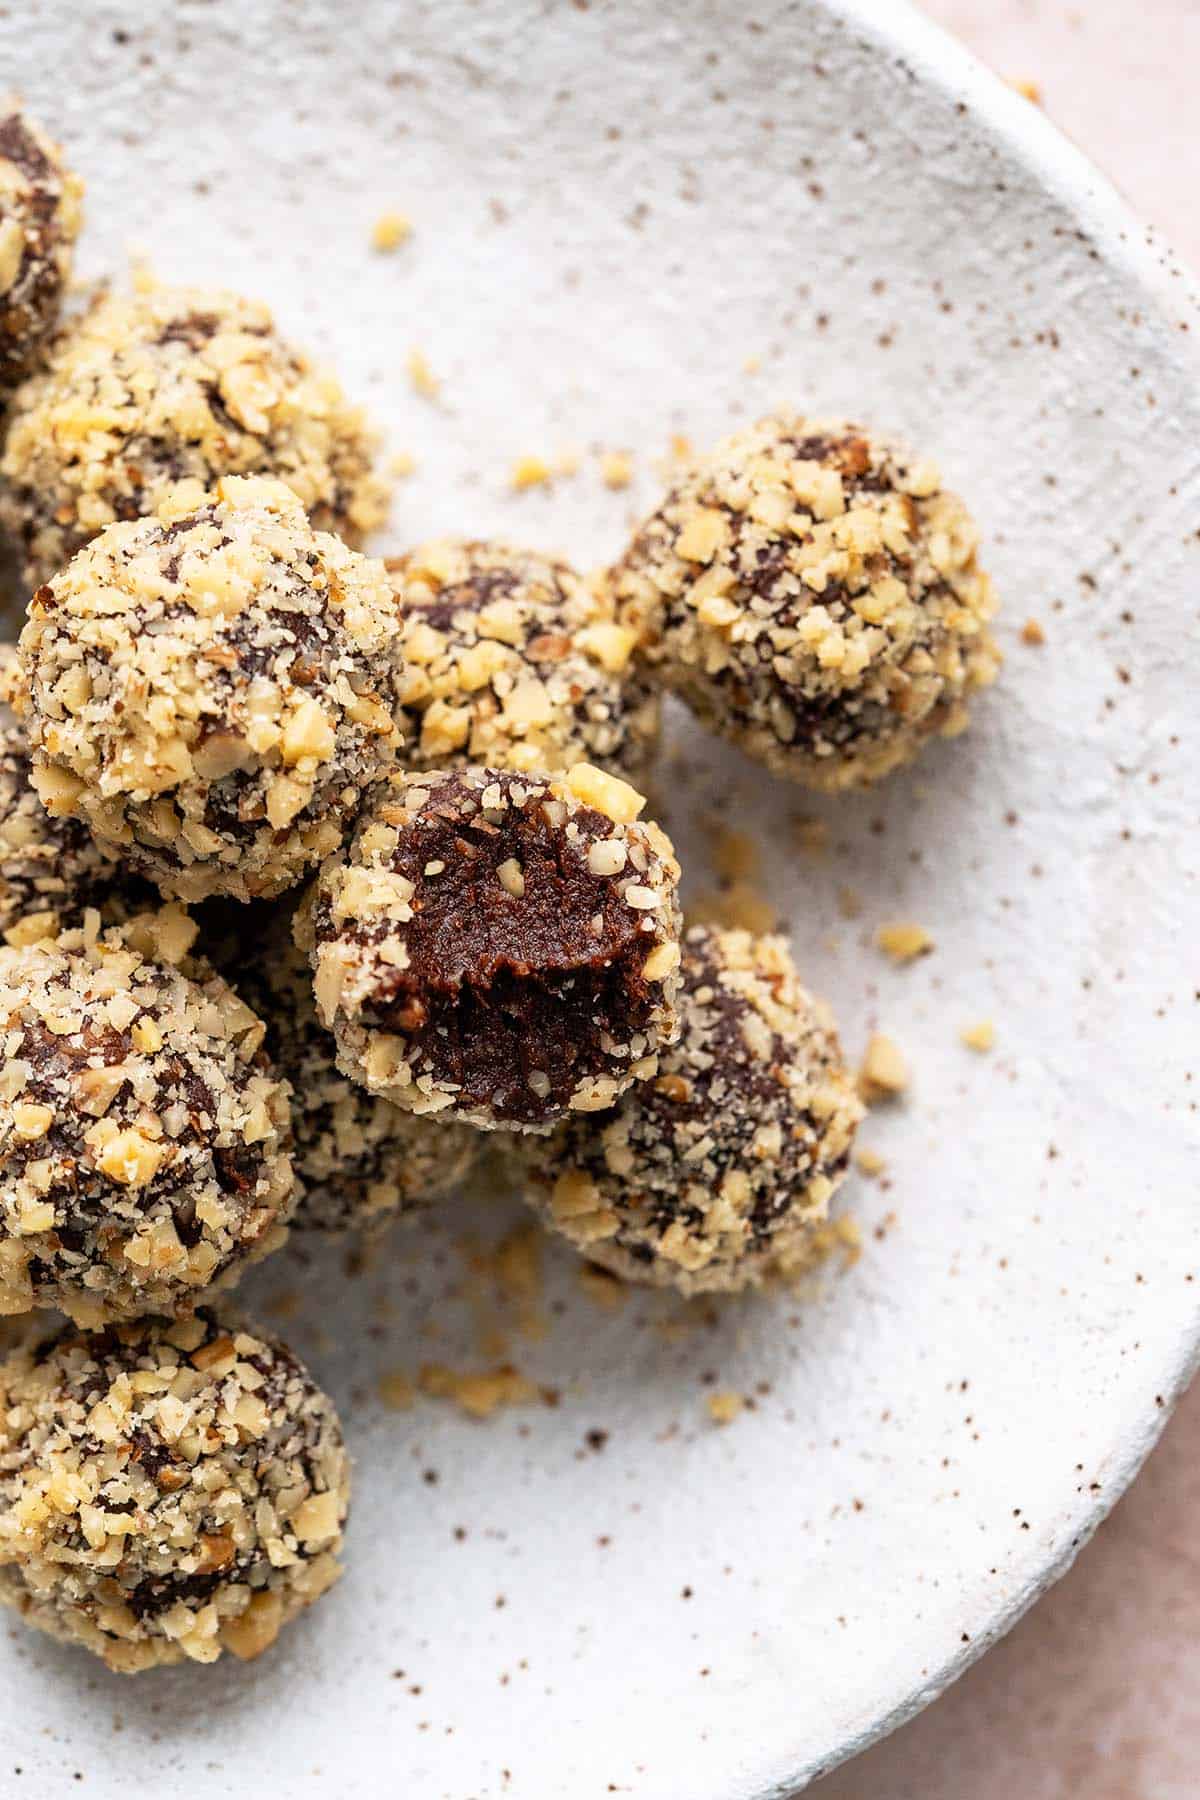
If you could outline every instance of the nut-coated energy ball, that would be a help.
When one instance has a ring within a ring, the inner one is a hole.
[[[595,1110],[611,1104],[630,1083],[654,1074],[659,1052],[675,1036],[679,954],[678,867],[670,843],[656,825],[636,823],[643,802],[629,785],[586,764],[558,778],[476,769],[394,777],[371,798],[347,852],[323,866],[312,907],[297,920],[314,962],[317,1009],[337,1037],[339,1065],[348,1076],[416,1113],[440,1112],[483,1128],[543,1129],[569,1109]]]
[[[87,541],[111,522],[153,514],[170,488],[185,482],[195,504],[226,475],[271,475],[289,484],[311,514],[313,525],[356,543],[385,516],[385,494],[370,465],[374,440],[360,411],[347,405],[338,383],[278,336],[266,307],[226,292],[158,287],[131,297],[106,295],[80,320],[56,335],[45,370],[33,375],[15,392],[1,470],[0,523],[18,546],[29,591],[51,579]]]
[[[687,931],[683,947],[680,1038],[661,1058],[658,1077],[631,1090],[600,1118],[571,1119],[549,1138],[521,1140],[520,1155],[528,1175],[527,1195],[550,1225],[596,1262],[630,1280],[695,1293],[758,1284],[767,1272],[803,1262],[813,1229],[827,1218],[830,1198],[843,1177],[862,1108],[842,1059],[828,1010],[800,987],[785,940],[699,926]]]
[[[403,1109],[349,1081],[335,1066],[335,1042],[316,1014],[310,964],[288,935],[261,946],[236,978],[239,992],[267,1024],[266,1047],[276,1068],[292,1085],[294,1136],[292,1155],[298,1195],[292,1226],[336,1232],[373,1228],[401,1217],[413,1217],[460,1186],[476,1161],[484,1140],[470,1127]]]
[[[977,564],[978,531],[959,498],[943,488],[935,466],[855,425],[779,415],[728,438],[689,472],[642,527],[611,576],[622,617],[638,632],[645,658],[706,724],[779,773],[823,790],[871,783],[909,760],[932,734],[953,735],[966,725],[968,695],[994,680],[1000,658],[986,625],[994,610],[991,584]]]
[[[523,771],[560,771],[582,760],[633,778],[641,774],[658,735],[659,706],[643,671],[632,662],[635,633],[614,620],[611,604],[561,560],[497,543],[438,541],[388,563],[400,598],[404,627],[405,764],[412,768],[445,768],[470,764]]]
[[[212,1663],[225,1650],[249,1659],[268,1649],[284,1625],[330,1587],[341,1572],[337,1561],[349,1499],[349,1463],[334,1405],[285,1345],[206,1306],[185,1320],[146,1319],[89,1333],[72,1327],[0,1364],[0,1597],[37,1629],[88,1649],[123,1674],[186,1659]]]
[[[81,217],[82,182],[62,163],[60,151],[13,101],[0,99],[0,391],[15,385],[35,361],[57,319]]]
[[[97,844],[80,819],[49,815],[34,788],[27,731],[6,702],[18,687],[15,647],[0,643],[0,941],[14,945],[56,936],[60,929],[79,925],[87,907],[102,908],[127,886],[119,864]]]
[[[337,846],[367,784],[391,761],[398,738],[398,617],[383,567],[310,527],[295,494],[278,482],[232,477],[196,506],[171,495],[151,518],[110,526],[34,597],[20,642],[36,788],[52,814],[83,819],[98,840],[169,893],[190,901],[223,892],[243,900],[281,892]]]
[[[260,1053],[264,1027],[222,979],[198,965],[189,975],[181,966],[196,929],[180,908],[168,907],[96,937],[86,929],[26,947],[0,949],[0,1314],[57,1306],[82,1325],[186,1309],[218,1278],[230,1279],[280,1241],[292,1196],[289,1092]]]

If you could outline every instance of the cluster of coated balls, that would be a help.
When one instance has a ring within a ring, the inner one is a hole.
[[[70,1322],[0,1365],[0,1595],[40,1628],[93,1649],[117,1670],[259,1652],[338,1576],[349,1467],[335,1408],[291,1353],[233,1313],[221,1293],[296,1226],[336,1232],[414,1213],[460,1185],[491,1132],[514,1182],[551,1227],[618,1276],[690,1292],[734,1290],[803,1263],[847,1165],[861,1109],[827,1010],[801,986],[783,938],[681,924],[676,854],[636,788],[654,752],[663,690],[780,774],[826,790],[870,783],[965,723],[968,696],[995,676],[991,599],[969,515],[929,464],[855,426],[780,414],[730,438],[684,473],[611,570],[588,582],[562,560],[492,542],[432,541],[385,565],[358,549],[384,512],[366,421],[255,304],[225,293],[151,287],[60,320],[81,189],[54,146],[15,108],[0,123],[0,389],[6,390],[0,519],[26,583],[20,642],[0,659],[0,1314],[56,1309]]]

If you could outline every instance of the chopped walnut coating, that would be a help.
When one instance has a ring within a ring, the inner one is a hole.
[[[660,710],[643,673],[632,664],[635,633],[615,621],[611,604],[561,560],[494,543],[437,541],[389,563],[404,615],[406,762],[412,768],[443,768],[473,764],[523,771],[557,771],[583,760],[632,776],[641,772],[657,739]]]
[[[87,907],[112,910],[109,903],[131,885],[123,880],[120,865],[97,844],[81,820],[48,814],[34,787],[27,731],[5,704],[18,685],[14,646],[0,644],[0,940],[14,946],[55,936],[60,929],[80,925]]]
[[[223,980],[199,966],[183,972],[196,929],[181,909],[169,907],[98,936],[93,913],[84,928],[25,948],[0,950],[0,1314],[57,1306],[82,1325],[190,1308],[217,1279],[229,1280],[279,1242],[292,1198],[289,1092],[261,1053],[264,1026]]]
[[[785,940],[699,926],[684,936],[679,1040],[661,1056],[657,1078],[632,1090],[600,1118],[571,1119],[549,1138],[522,1141],[516,1153],[528,1178],[527,1195],[550,1226],[570,1239],[588,1257],[629,1280],[694,1292],[739,1289],[805,1258],[813,1229],[827,1218],[831,1197],[844,1175],[862,1109],[845,1068],[828,1010],[800,987]]]
[[[285,937],[263,946],[237,978],[238,990],[267,1023],[266,1047],[277,1069],[292,1085],[294,1138],[292,1156],[298,1192],[293,1227],[334,1231],[360,1229],[415,1215],[462,1184],[480,1152],[483,1139],[471,1128],[438,1118],[419,1117],[358,1086],[336,1068],[334,1039],[317,1016],[308,959]]]
[[[73,246],[81,221],[82,182],[63,164],[58,147],[11,101],[0,101],[0,390],[16,384],[36,360],[58,316],[63,293],[71,269]]]
[[[398,616],[383,567],[310,527],[292,490],[266,479],[229,478],[197,506],[185,495],[167,496],[155,517],[110,526],[33,598],[19,646],[29,691],[17,697],[28,717],[36,789],[52,814],[84,820],[99,841],[169,892],[192,901],[220,891],[244,899],[281,892],[337,846],[367,784],[392,760],[398,738]]]
[[[269,1648],[282,1626],[331,1586],[341,1572],[337,1560],[349,1500],[349,1464],[334,1406],[286,1346],[207,1306],[185,1320],[147,1319],[90,1333],[67,1327],[49,1341],[16,1353],[0,1366],[0,1596],[32,1625],[62,1640],[82,1645],[124,1674],[183,1660],[212,1662],[225,1650],[248,1659]]]
[[[348,850],[323,866],[311,910],[297,918],[302,940],[313,956],[317,1010],[337,1037],[339,1066],[351,1078],[416,1113],[441,1112],[485,1129],[542,1130],[568,1109],[598,1110],[656,1069],[659,1050],[675,1036],[679,914],[675,893],[679,872],[669,841],[655,825],[636,823],[642,798],[622,780],[582,763],[561,777],[482,769],[393,776],[372,794]]]
[[[168,489],[185,482],[194,504],[225,475],[272,475],[288,483],[311,513],[313,524],[357,543],[385,514],[385,491],[370,469],[374,439],[360,411],[347,405],[339,385],[278,336],[268,308],[227,292],[157,287],[131,297],[104,295],[80,321],[64,328],[50,347],[47,367],[15,391],[3,460],[0,522],[21,550],[29,589],[50,580],[88,540],[110,523],[155,513]]]
[[[994,680],[1000,657],[986,626],[994,611],[991,584],[976,562],[978,531],[960,500],[942,487],[936,469],[889,440],[870,436],[858,426],[781,414],[727,439],[686,474],[641,529],[611,575],[620,615],[638,632],[642,655],[711,729],[733,740],[777,772],[818,788],[837,789],[872,782],[909,760],[931,734],[953,735],[967,723],[966,696]]]

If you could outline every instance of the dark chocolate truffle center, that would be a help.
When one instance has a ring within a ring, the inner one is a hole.
[[[403,837],[393,866],[414,884],[412,924],[407,928],[408,968],[395,971],[377,993],[369,1022],[404,1036],[432,1067],[438,1080],[461,1086],[462,1098],[515,1122],[537,1122],[569,1099],[582,1077],[614,1070],[613,1047],[625,1047],[647,1022],[653,1001],[641,969],[652,943],[610,879],[593,875],[587,865],[587,847],[612,831],[608,819],[586,807],[572,816],[581,834],[572,842],[546,818],[540,798],[507,812],[504,824],[429,813]]]

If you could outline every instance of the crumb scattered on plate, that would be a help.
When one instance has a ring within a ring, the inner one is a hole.
[[[536,455],[526,455],[517,459],[511,471],[511,485],[514,490],[520,492],[534,487],[548,485],[552,479],[553,473],[551,466],[544,458]]]
[[[420,1391],[428,1397],[451,1400],[471,1418],[486,1419],[503,1407],[533,1404],[542,1397],[540,1389],[511,1364],[502,1364],[491,1370],[478,1372],[460,1372],[440,1363],[426,1363],[421,1366],[418,1381]]]
[[[877,946],[897,964],[906,963],[932,951],[934,944],[932,936],[918,923],[897,921],[881,925],[876,935]]]
[[[736,1419],[743,1409],[745,1403],[742,1395],[733,1390],[719,1390],[708,1395],[706,1402],[707,1410],[713,1422],[720,1426],[729,1425]]]
[[[376,219],[371,232],[371,247],[379,253],[389,253],[395,250],[411,236],[412,224],[407,215],[392,211],[383,213]]]
[[[406,365],[409,379],[413,390],[424,398],[433,400],[440,394],[441,380],[433,372],[424,353],[414,346],[409,352]]]
[[[897,1044],[891,1038],[876,1032],[869,1040],[859,1072],[859,1093],[869,1105],[897,1096],[909,1088],[910,1074],[906,1059]]]
[[[615,491],[628,487],[633,477],[632,457],[625,451],[607,451],[600,456],[600,473],[605,486]]]

